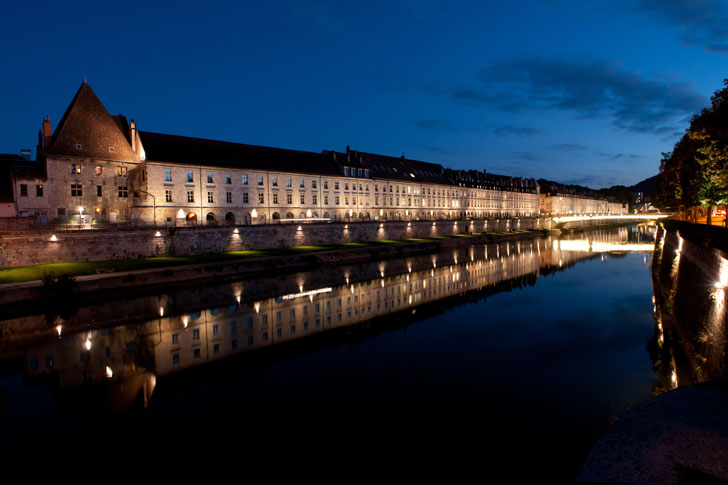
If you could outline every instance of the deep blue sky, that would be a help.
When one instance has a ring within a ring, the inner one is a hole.
[[[2,7],[0,99],[0,152],[17,154],[20,148],[35,146],[38,127],[48,113],[54,128],[84,77],[110,112],[134,118],[142,130],[305,150],[355,149],[440,163],[455,168],[477,168],[503,174],[552,179],[597,188],[619,183],[630,185],[657,173],[661,151],[670,151],[693,115],[706,105],[728,75],[728,2],[717,0],[527,0],[464,2],[429,0],[346,2],[327,1],[199,2],[7,2]]]

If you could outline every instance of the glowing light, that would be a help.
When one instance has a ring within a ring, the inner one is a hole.
[[[160,317],[164,316],[164,308],[162,307],[160,307],[159,311]]]
[[[344,227],[345,230],[348,230],[348,225],[347,223]]]
[[[258,217],[258,213],[256,209],[253,209],[251,213],[251,215],[253,218],[257,218]]]
[[[407,227],[410,228],[411,227],[411,223],[409,222],[408,221]]]
[[[434,222],[433,221],[432,227],[436,227],[436,223]]]
[[[380,275],[383,279],[384,277],[384,272],[382,272],[384,271],[380,272]]]
[[[59,337],[61,336],[62,332],[62,325],[58,324],[55,328]]]
[[[182,318],[182,321],[184,328],[187,328],[189,322],[189,318],[185,316],[185,317]]]
[[[106,366],[106,377],[110,379],[113,375],[113,371],[112,370],[109,366]]]
[[[302,231],[302,226],[298,225],[300,226],[297,226],[297,231]]]
[[[281,300],[292,300],[298,298],[310,296],[322,293],[332,292],[334,288],[328,287],[326,288],[322,288],[303,292],[302,288],[300,293],[295,294],[291,294],[280,296]],[[260,304],[256,303],[255,305],[256,313],[259,312]]]
[[[235,228],[233,232],[235,234],[239,234],[239,232],[238,228]]]
[[[241,297],[239,294],[237,297],[236,295],[236,299],[238,303],[239,305],[241,301]]]
[[[308,218],[312,217],[312,212],[309,208],[306,213],[306,215]]]
[[[51,236],[50,239],[51,242],[57,242],[58,240],[57,236],[55,234]]]
[[[161,236],[161,232],[160,231],[156,231],[154,235],[155,237],[159,237]]]
[[[87,338],[87,339],[84,345],[87,350],[90,350],[92,346],[92,344],[90,338]]]
[[[383,229],[384,225],[382,224],[380,224],[379,227],[381,229]]]
[[[260,309],[260,303],[258,302],[257,301],[254,305],[255,312],[258,313],[259,313]]]
[[[177,213],[177,218],[179,218],[181,219],[185,217],[185,211],[184,213],[183,209],[179,209],[179,211]]]

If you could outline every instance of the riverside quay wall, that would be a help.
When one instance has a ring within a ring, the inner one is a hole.
[[[298,246],[319,245],[446,236],[465,233],[498,232],[550,228],[550,220],[539,218],[524,218],[520,219],[505,219],[442,221],[416,221],[296,224],[215,227],[192,227],[126,230],[82,230],[30,232],[10,232],[0,235],[0,268],[64,262],[97,261],[162,256],[184,256],[232,251],[271,249]]]

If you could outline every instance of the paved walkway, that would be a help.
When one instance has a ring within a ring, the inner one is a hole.
[[[638,406],[617,421],[600,439],[594,447],[578,478],[579,483],[681,484],[711,484],[728,482],[728,380],[683,387],[657,396]]]

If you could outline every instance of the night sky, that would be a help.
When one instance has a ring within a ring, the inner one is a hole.
[[[198,2],[4,2],[2,12],[0,152],[11,153],[35,146],[42,118],[48,113],[54,128],[85,76],[109,112],[135,118],[141,130],[311,151],[345,148],[422,160],[462,169],[485,169],[492,173],[550,179],[598,188],[615,184],[631,185],[658,172],[661,151],[670,151],[690,121],[728,77],[728,2],[717,0],[526,0],[463,2],[426,0],[350,2],[346,1]]]

